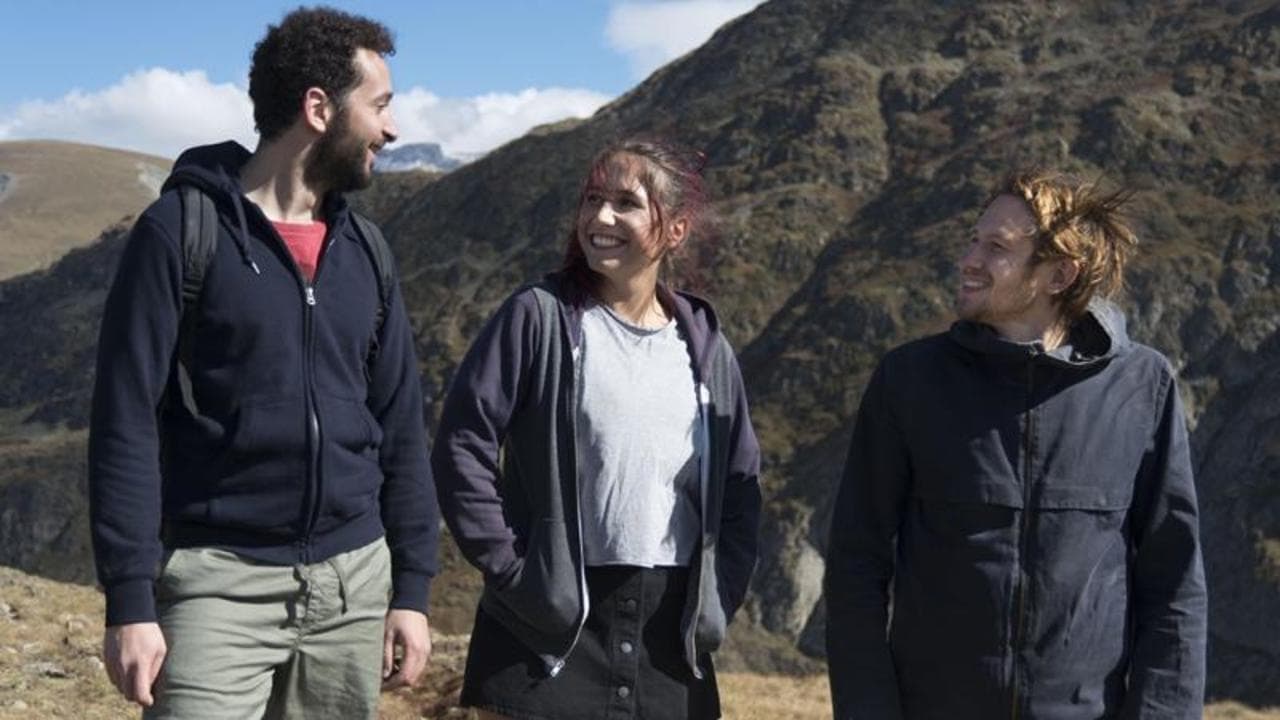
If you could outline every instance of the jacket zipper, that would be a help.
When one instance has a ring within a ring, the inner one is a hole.
[[[1026,395],[1026,418],[1023,447],[1023,504],[1020,526],[1018,565],[1019,576],[1012,650],[1011,675],[1011,720],[1018,720],[1020,699],[1018,666],[1022,646],[1025,621],[1025,608],[1028,579],[1027,556],[1032,497],[1031,491],[1034,468],[1033,456],[1035,448],[1034,436],[1035,428],[1032,398],[1034,363],[1029,360],[1027,368]]]
[[[287,245],[269,221],[272,236],[282,250],[302,291],[303,307],[303,384],[305,392],[305,408],[307,431],[307,482],[303,505],[301,535],[295,543],[301,564],[311,564],[311,537],[317,522],[322,501],[321,470],[320,466],[322,429],[316,408],[317,404],[313,381],[314,367],[314,316],[316,303],[315,288],[323,262],[336,237],[333,223],[329,221],[327,231],[312,279],[307,281]]]
[[[313,339],[314,309],[316,302],[313,284],[304,284],[304,347],[303,380],[306,391],[307,430],[308,436],[308,492],[310,496],[305,504],[305,519],[300,542],[300,561],[304,564],[311,563],[311,536],[318,517],[322,494],[320,464],[321,425],[316,409],[316,401],[313,385]]]
[[[580,463],[577,435],[577,375],[579,367],[578,350],[571,347],[570,354],[573,370],[569,387],[570,429],[570,440],[573,445],[573,457],[574,463],[572,488],[574,504],[573,512],[577,534],[578,555],[576,560],[582,609],[573,637],[566,649],[552,661],[547,663],[549,677],[555,678],[563,669],[568,656],[576,646],[586,622],[590,607],[589,593],[586,580],[584,551],[582,545],[582,527],[578,470]]]
[[[707,511],[710,483],[710,464],[712,455],[710,425],[708,414],[711,403],[709,388],[699,380],[696,393],[702,438],[700,451],[702,456],[699,460],[700,510],[701,521],[697,577],[692,578],[690,584],[695,594],[694,609],[690,626],[685,636],[686,660],[695,678],[703,680],[703,673],[697,665],[696,638],[697,625],[702,609],[702,574],[707,569],[703,561],[705,555],[707,536]]]
[[[312,496],[307,504],[307,514],[303,532],[301,555],[303,564],[311,563],[311,540],[323,503],[323,476],[321,464],[322,427],[317,410],[318,404],[314,384],[314,316],[317,303],[315,290],[325,258],[335,239],[334,224],[330,222],[317,262],[315,270],[310,282],[305,281],[295,261],[295,272],[303,284],[304,302],[304,385],[306,391],[310,482],[308,486]]]

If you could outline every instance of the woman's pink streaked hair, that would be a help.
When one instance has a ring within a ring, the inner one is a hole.
[[[657,233],[664,232],[668,218],[684,218],[688,224],[686,239],[679,247],[662,256],[664,275],[670,275],[679,259],[686,254],[692,239],[704,246],[712,240],[713,232],[709,209],[709,198],[702,172],[707,157],[700,152],[680,146],[669,140],[653,136],[633,136],[609,144],[594,156],[581,188],[574,215],[575,220],[567,239],[562,270],[579,290],[594,294],[601,277],[590,268],[577,237],[577,218],[588,195],[592,190],[606,185],[611,174],[617,171],[616,162],[623,156],[632,156],[642,163],[639,179],[649,198],[650,210]],[[680,267],[686,284],[699,284],[698,267]],[[652,241],[657,241],[662,235],[656,234]]]

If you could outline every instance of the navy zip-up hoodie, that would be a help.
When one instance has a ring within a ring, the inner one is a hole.
[[[270,221],[242,194],[238,173],[251,154],[234,142],[190,149],[180,156],[160,198],[140,216],[127,243],[104,308],[91,415],[89,469],[91,525],[98,576],[106,591],[108,625],[155,620],[154,585],[165,548],[205,546],[227,549],[254,560],[279,565],[318,562],[386,537],[392,556],[393,607],[427,611],[428,585],[436,570],[438,511],[428,463],[421,392],[412,336],[397,283],[380,330],[376,321],[381,300],[376,270],[341,196],[332,193],[323,204],[328,230],[314,281],[306,282]],[[177,368],[183,272],[179,186],[195,185],[215,201],[218,217],[216,250],[206,272],[190,337],[189,386]]]
[[[553,273],[545,282],[516,291],[487,323],[456,372],[442,414],[432,459],[444,516],[464,556],[486,575],[481,606],[543,660],[550,675],[556,675],[574,646],[588,611],[578,504],[579,473],[577,469],[574,353],[581,340],[582,294],[567,276]],[[700,676],[698,657],[719,647],[731,618],[744,599],[756,561],[761,498],[758,480],[760,455],[737,362],[708,302],[692,296],[659,289],[688,341],[709,445],[701,463],[701,531],[698,551],[693,559],[682,626],[686,660],[694,674]]]
[[[1207,624],[1205,583],[1198,534],[1197,508],[1185,424],[1172,370],[1161,354],[1126,338],[1123,315],[1112,305],[1096,302],[1062,346],[1046,353],[1040,344],[1003,341],[986,326],[960,321],[949,332],[907,344],[886,355],[865,390],[831,524],[826,575],[828,661],[836,719],[985,720],[1199,719],[1202,712]],[[891,627],[885,635],[893,582]]]

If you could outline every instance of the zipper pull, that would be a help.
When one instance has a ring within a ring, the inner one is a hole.
[[[316,306],[316,301],[313,287],[309,285],[305,287],[305,301],[308,306]]]

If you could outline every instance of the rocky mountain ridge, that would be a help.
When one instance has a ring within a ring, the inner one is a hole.
[[[462,165],[461,160],[445,155],[439,143],[412,143],[404,145],[397,145],[382,151],[376,156],[374,168],[378,172],[401,172],[417,170],[436,172],[446,172]]]
[[[675,279],[713,297],[740,356],[765,457],[764,553],[747,606],[733,631],[739,658],[773,667],[809,667],[789,647],[820,655],[823,615],[819,584],[827,516],[854,412],[869,370],[885,349],[947,326],[953,262],[990,187],[1012,164],[1045,164],[1139,190],[1132,214],[1143,241],[1124,302],[1134,337],[1167,353],[1177,369],[1191,419],[1211,594],[1210,695],[1280,705],[1280,540],[1280,207],[1280,7],[1264,2],[938,4],[920,1],[774,0],[723,28],[700,49],[661,70],[588,120],[543,128],[378,209],[394,248],[419,348],[430,418],[478,325],[512,289],[558,266],[581,173],[594,150],[618,135],[640,131],[667,133],[705,151],[721,229],[717,239],[696,238]],[[96,318],[124,233],[117,229],[43,273],[0,284],[0,333],[20,350],[0,359],[0,508],[0,550],[9,562],[56,575],[78,556],[83,580],[82,461],[60,459],[82,442]]]

